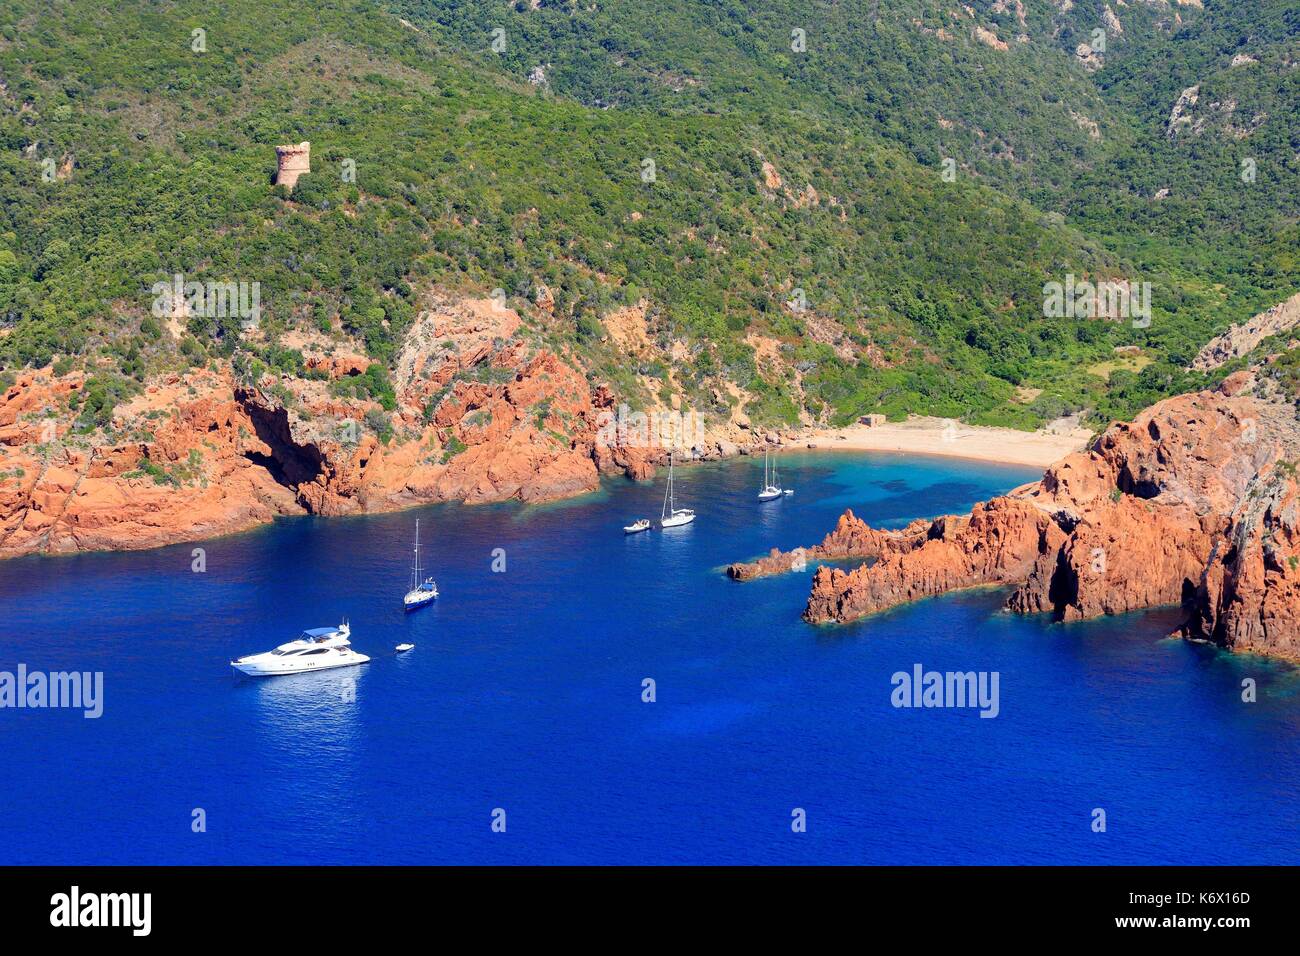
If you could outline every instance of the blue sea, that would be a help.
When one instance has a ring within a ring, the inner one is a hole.
[[[659,513],[662,485],[609,480],[598,493],[552,506],[437,506],[373,517],[284,520],[246,534],[147,552],[24,559],[0,563],[0,669],[103,671],[103,716],[86,720],[78,710],[0,710],[0,864],[307,864],[318,863],[637,864],[1296,863],[1300,841],[1300,682],[1293,668],[1166,638],[1179,616],[1170,609],[1068,626],[1002,612],[1006,591],[987,588],[931,599],[846,626],[814,627],[801,622],[810,572],[739,584],[724,577],[727,562],[820,540],[846,506],[878,526],[956,510],[1035,477],[1033,471],[957,460],[809,451],[782,455],[782,477],[796,495],[760,506],[761,459],[679,468],[680,503],[700,511],[694,526],[625,538],[622,524]],[[361,668],[257,681],[234,679],[227,662],[347,617],[356,649],[374,658]],[[901,709],[891,706],[892,675],[920,663],[926,670],[998,672],[999,716],[986,720],[974,709]],[[401,607],[416,516],[442,596],[435,606],[407,616]],[[1256,680],[1258,700],[1242,702],[1242,679]],[[205,549],[206,571],[194,572],[193,547]],[[654,680],[655,701],[642,701],[645,679]]]

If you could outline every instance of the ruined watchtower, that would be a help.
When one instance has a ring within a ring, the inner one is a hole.
[[[292,190],[299,177],[310,172],[310,143],[306,141],[295,145],[276,146],[278,165],[276,184],[285,186],[287,190]]]

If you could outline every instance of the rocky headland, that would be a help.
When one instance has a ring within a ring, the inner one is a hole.
[[[81,418],[90,379],[85,372],[25,371],[0,396],[0,555],[147,548],[241,531],[286,515],[336,515],[393,510],[426,502],[544,501],[593,491],[603,472],[650,478],[665,449],[605,441],[601,426],[615,414],[616,398],[607,387],[591,383],[573,362],[533,341],[515,311],[488,299],[433,299],[412,328],[395,363],[389,405],[360,386],[372,360],[320,335],[297,333],[286,344],[302,353],[303,373],[241,369],[224,360],[159,377],[113,409],[109,428],[86,428]],[[705,460],[736,452],[735,445],[711,435],[688,453]]]
[[[981,584],[1013,586],[1006,607],[1017,613],[1049,613],[1064,622],[1158,606],[1181,606],[1187,614],[1182,634],[1229,648],[1300,660],[1300,499],[1295,468],[1300,460],[1300,429],[1295,406],[1267,380],[1245,371],[1229,377],[1218,389],[1174,397],[1152,406],[1129,423],[1115,423],[1086,451],[1070,455],[1048,468],[1041,480],[975,506],[970,513],[914,522],[900,531],[874,530],[848,511],[821,545],[731,566],[728,573],[739,580],[786,571],[805,561],[866,561],[852,570],[823,564],[815,572],[803,618],[812,623],[845,622],[920,598]]]

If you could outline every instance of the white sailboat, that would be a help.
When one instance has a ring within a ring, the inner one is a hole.
[[[680,509],[676,507],[674,487],[674,469],[672,455],[670,451],[669,460],[669,471],[663,509],[661,515],[661,528],[667,528],[685,525],[694,522],[696,515],[693,509]]]
[[[760,501],[767,501],[774,500],[782,496],[783,490],[779,484],[774,463],[769,469],[769,451],[765,446],[764,477],[764,484],[757,496]]]
[[[417,518],[416,522],[414,556],[410,580],[410,586],[403,599],[404,609],[409,612],[424,606],[438,598],[438,590],[432,577],[421,579],[419,532],[419,522]]]

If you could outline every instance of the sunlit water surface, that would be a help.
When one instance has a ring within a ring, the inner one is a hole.
[[[721,573],[726,562],[820,540],[846,506],[881,526],[955,510],[1034,477],[1032,471],[953,460],[808,452],[782,456],[783,476],[797,494],[766,506],[755,502],[763,462],[746,460],[679,469],[681,502],[701,512],[694,526],[624,538],[622,524],[659,513],[661,485],[611,480],[600,493],[553,506],[436,507],[374,517],[286,520],[250,533],[206,542],[206,573],[191,571],[193,544],[146,552],[0,562],[0,667],[104,672],[104,715],[91,721],[76,711],[0,710],[0,863],[1295,863],[1300,842],[1300,685],[1290,668],[1164,638],[1178,618],[1165,610],[1069,626],[1002,613],[1005,591],[977,590],[921,602],[848,626],[814,628],[798,620],[810,585],[806,572],[739,585]],[[258,681],[235,681],[226,661],[349,617],[357,649],[374,657],[364,668]],[[891,675],[919,663],[928,669],[999,672],[1000,715],[982,720],[975,710],[892,708]],[[434,607],[404,617],[401,607],[414,520],[418,514],[442,597]],[[1242,703],[1243,678],[1258,681],[1259,701]],[[793,809],[806,811],[807,832],[792,832]],[[491,831],[493,809],[505,810],[506,833]],[[642,702],[643,679],[655,680],[656,702]],[[1095,808],[1106,811],[1106,832],[1092,832]]]

